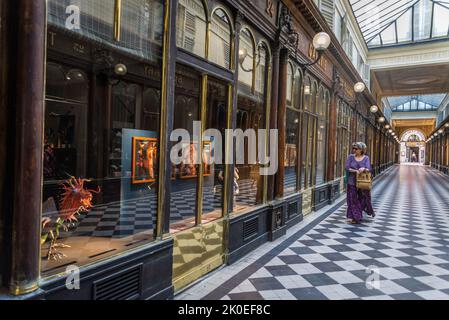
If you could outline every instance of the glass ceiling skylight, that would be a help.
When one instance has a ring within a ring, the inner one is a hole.
[[[349,0],[356,18],[366,42],[369,48],[385,46],[418,42],[433,39],[449,38],[449,0]]]
[[[393,97],[389,97],[388,100],[393,112],[404,112],[427,111],[436,111],[439,107],[445,98],[446,94],[435,94],[431,95],[409,96]]]

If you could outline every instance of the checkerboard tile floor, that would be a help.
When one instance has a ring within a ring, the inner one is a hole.
[[[316,225],[308,231],[300,231],[285,240],[257,260],[250,263],[238,273],[228,275],[228,279],[220,282],[215,277],[225,277],[227,267],[183,293],[181,298],[237,300],[246,299],[316,300],[329,299],[372,299],[393,300],[449,299],[449,178],[429,168],[418,166],[397,166],[378,181],[373,191],[373,203],[377,215],[375,219],[367,218],[359,225],[346,224],[346,205],[326,213]],[[199,293],[196,287],[210,288]]]

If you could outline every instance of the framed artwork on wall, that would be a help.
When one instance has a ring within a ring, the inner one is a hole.
[[[212,143],[209,141],[204,141],[203,144],[203,164],[204,168],[203,175],[206,176],[210,176],[212,175],[211,158],[213,157],[212,150]]]
[[[154,138],[140,137],[132,137],[132,184],[152,183],[156,181],[157,167],[157,145],[158,141]]]

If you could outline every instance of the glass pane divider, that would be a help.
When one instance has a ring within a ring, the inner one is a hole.
[[[200,137],[198,137],[199,163],[198,174],[197,212],[196,213],[196,225],[202,225],[203,203],[203,197],[204,175],[203,150],[204,149],[203,140],[203,135],[205,131],[206,119],[207,93],[208,75],[203,73],[202,77],[201,100],[201,113],[200,117],[201,121],[201,130]]]

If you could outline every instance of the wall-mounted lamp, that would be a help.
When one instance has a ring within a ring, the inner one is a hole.
[[[384,123],[386,121],[385,117],[380,117],[378,120],[379,123]]]
[[[390,129],[391,127],[388,123],[386,126],[385,124],[385,129]]]
[[[318,53],[316,58],[313,62],[309,63],[304,63],[301,65],[306,66],[310,66],[315,64],[319,62],[325,50],[327,50],[331,43],[331,39],[329,35],[325,32],[319,32],[314,36],[313,41],[312,43],[314,48],[317,52]]]
[[[439,135],[440,134],[443,134],[444,130],[442,129],[438,130]]]
[[[438,135],[438,133],[434,133],[434,136],[437,137]]]
[[[379,110],[378,106],[376,105],[374,105],[370,107],[370,112],[373,113],[377,113]]]
[[[124,76],[126,75],[128,70],[127,69],[126,65],[122,64],[123,63],[119,63],[115,65],[114,69],[114,73],[118,76]]]
[[[366,89],[366,85],[362,82],[357,82],[354,86],[354,91],[357,93],[361,93]]]
[[[313,39],[313,45],[315,49],[319,52],[323,52],[325,50],[330,46],[331,40],[330,36],[326,33],[324,32],[320,32],[316,34]]]

